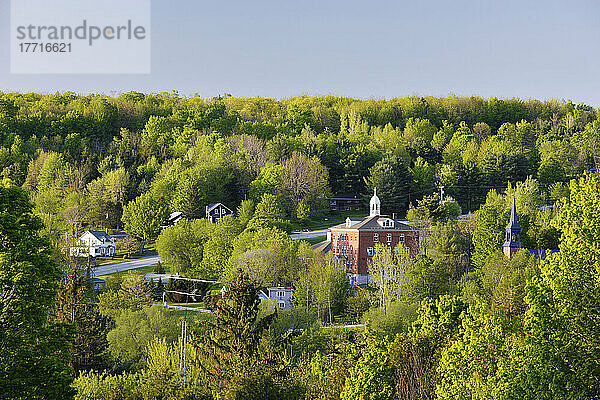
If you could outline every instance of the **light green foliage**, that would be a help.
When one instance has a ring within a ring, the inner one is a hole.
[[[397,301],[390,304],[385,314],[382,307],[373,307],[364,313],[360,319],[361,323],[369,326],[378,331],[391,335],[395,335],[408,330],[417,317],[417,310],[420,303],[413,303],[406,301]]]
[[[254,232],[247,231],[238,236],[233,242],[229,275],[231,277],[240,268],[259,283],[266,286],[290,286],[297,280],[299,271],[304,264],[299,258],[298,247],[300,242],[292,240],[286,233],[275,228],[264,228]]]
[[[463,291],[465,297],[470,298],[472,305],[483,300],[490,313],[502,316],[510,320],[516,317],[521,317],[526,309],[525,299],[527,282],[539,274],[537,263],[531,254],[526,250],[521,250],[511,259],[507,259],[500,250],[496,250],[485,261],[484,265],[476,270],[470,277],[466,277],[465,282],[476,280],[476,285],[479,289]]]
[[[477,212],[475,216],[476,220],[476,228],[473,234],[473,242],[474,246],[473,263],[476,266],[482,266],[489,255],[502,246],[505,234],[505,228],[509,219],[509,211],[506,206],[506,200],[500,195],[496,191],[492,190],[487,195],[486,202]]]
[[[344,306],[348,290],[348,279],[346,275],[346,269],[344,264],[335,258],[331,252],[326,255],[315,254],[312,259],[306,261],[306,269],[300,270],[298,279],[294,283],[294,302],[296,306],[301,307],[314,312],[324,321],[331,324],[333,321],[333,316],[340,314]],[[307,243],[301,245],[304,246],[310,251]],[[298,253],[303,254],[300,248]]]
[[[138,311],[149,305],[152,301],[152,297],[153,289],[150,283],[143,280],[142,275],[131,270],[118,282],[107,281],[106,288],[98,297],[98,303],[99,311],[104,315],[116,319],[123,310],[127,310]]]
[[[249,221],[246,229],[251,230],[256,230],[269,227],[278,227],[280,228],[287,227],[286,221],[284,221],[285,213],[283,209],[282,209],[276,196],[265,192],[262,197],[260,202],[257,204],[254,215],[250,221]]]
[[[178,321],[170,315],[170,312],[162,308],[154,306],[149,306],[136,311],[129,309],[125,309],[116,317],[114,329],[109,332],[107,337],[109,345],[108,352],[118,365],[124,366],[130,369],[140,369],[145,363],[146,346],[155,338],[165,339],[169,342],[174,341],[177,337],[179,330]]]
[[[173,271],[180,273],[186,273],[190,270],[194,270],[199,268],[201,264],[203,256],[203,246],[209,238],[211,229],[209,220],[204,219],[194,220],[190,220],[183,218],[176,225],[162,230],[156,242],[156,248],[162,261],[168,264]]]
[[[368,269],[371,279],[371,283],[377,290],[377,294],[379,305],[383,310],[385,316],[391,303],[401,299],[404,293],[407,278],[406,273],[407,264],[409,260],[409,254],[408,249],[403,243],[399,243],[397,247],[393,250],[382,244],[376,244],[374,250],[374,256],[368,261]]]
[[[250,191],[252,198],[255,202],[260,202],[266,192],[273,195],[277,194],[277,189],[281,186],[282,182],[281,178],[283,167],[279,164],[266,164],[261,170],[258,178],[251,183],[250,187]]]
[[[513,393],[529,399],[539,395],[545,398],[591,398],[599,396],[597,380],[600,375],[599,365],[600,355],[600,333],[597,321],[600,315],[600,292],[599,279],[600,247],[597,239],[600,235],[600,221],[597,205],[600,200],[600,180],[596,175],[570,182],[570,198],[561,201],[559,214],[554,223],[562,232],[560,252],[552,256],[550,262],[542,264],[540,279],[533,281],[527,299],[529,307],[525,320],[526,343],[522,367],[518,371],[518,379],[514,379]]]
[[[375,331],[371,329],[367,328],[364,333],[364,340],[359,351],[359,358],[355,365],[351,368],[344,389],[340,395],[341,400],[385,400],[392,399],[395,393],[394,382],[394,370],[390,360],[388,345],[388,339]]]
[[[303,222],[308,220],[310,216],[310,208],[304,201],[300,201],[297,206],[296,208],[295,215],[297,220]]]
[[[410,171],[412,175],[412,182],[411,186],[412,190],[416,192],[434,190],[436,181],[435,174],[435,168],[422,158],[418,157],[415,162],[413,167]]]
[[[243,200],[237,210],[236,214],[239,221],[242,227],[245,228],[254,215],[254,209],[255,205],[252,200]]]
[[[437,192],[433,195],[428,195],[417,201],[417,205],[415,208],[411,203],[407,212],[407,219],[414,221],[420,221],[425,224],[430,224],[436,222],[442,222],[450,219],[454,219],[460,215],[461,211],[460,205],[450,196],[446,196],[443,202],[440,202],[440,195]]]
[[[422,138],[427,143],[431,142],[437,130],[434,125],[430,123],[430,121],[426,119],[414,118],[409,118],[406,123],[406,126],[403,132],[404,139],[410,143],[414,141],[418,138]]]
[[[504,398],[504,391],[498,375],[502,374],[502,360],[511,350],[510,335],[519,331],[517,327],[500,318],[488,315],[478,309],[464,316],[459,338],[446,349],[442,353],[437,371],[440,375],[436,391],[437,399],[493,399]]]
[[[141,238],[145,240],[157,237],[160,231],[160,226],[167,216],[167,209],[162,203],[156,200],[148,193],[130,202],[124,207],[122,220],[125,225],[125,231],[130,234]]]
[[[563,182],[565,179],[565,172],[563,167],[556,159],[552,157],[548,157],[542,161],[538,170],[538,179],[541,185],[546,188],[557,182]]]
[[[279,190],[282,196],[285,200],[286,207],[292,214],[302,202],[314,210],[320,210],[327,205],[327,199],[330,194],[328,183],[328,171],[316,157],[310,158],[296,151],[289,159],[284,162],[281,177],[281,186]]]
[[[445,266],[442,262],[436,262],[424,255],[420,255],[415,258],[410,260],[406,266],[406,281],[403,288],[402,298],[410,302],[419,301],[427,297],[434,299],[442,295],[452,293],[454,289],[450,274]]]

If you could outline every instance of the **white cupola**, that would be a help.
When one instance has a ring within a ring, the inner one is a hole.
[[[374,188],[374,194],[370,201],[370,217],[377,216],[381,215],[380,214],[380,201],[376,193],[376,188]]]

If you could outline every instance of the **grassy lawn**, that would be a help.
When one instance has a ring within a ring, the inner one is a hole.
[[[347,211],[339,213],[325,212],[321,214],[317,215],[313,215],[307,222],[302,222],[292,221],[292,229],[296,229],[307,228],[311,230],[316,230],[325,229],[336,225],[341,223],[337,221],[344,221],[348,217],[364,217],[368,215],[366,211]]]
[[[326,240],[327,236],[325,235],[321,236],[319,236],[311,238],[303,239],[301,239],[311,244],[312,245],[319,243],[325,240]]]

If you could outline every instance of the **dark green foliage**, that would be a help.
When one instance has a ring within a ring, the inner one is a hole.
[[[214,392],[225,398],[240,399],[251,399],[258,398],[270,399],[299,397],[300,391],[285,379],[285,369],[276,353],[263,352],[259,345],[261,340],[276,317],[276,312],[260,318],[259,313],[260,301],[257,288],[245,273],[239,271],[231,284],[226,287],[222,299],[217,302],[213,321],[206,321],[206,331],[194,339],[193,344],[198,353],[194,361],[207,375],[206,385]]]
[[[405,210],[408,203],[408,195],[410,188],[410,175],[408,169],[399,157],[393,157],[384,159],[378,162],[369,170],[368,187],[370,194],[375,187],[381,202],[381,208],[386,214],[397,213],[401,213]]]
[[[38,235],[42,225],[41,221],[32,215],[33,206],[30,202],[25,191],[13,185],[9,180],[0,181],[0,276],[0,365],[0,397],[10,399],[21,399],[68,398],[72,396],[72,391],[69,386],[72,380],[72,373],[68,365],[69,361],[68,342],[73,330],[61,324],[53,325],[48,320],[48,314],[55,300],[57,291],[57,283],[60,278],[60,269],[51,256],[49,243]]]

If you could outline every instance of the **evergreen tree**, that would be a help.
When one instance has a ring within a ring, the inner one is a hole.
[[[17,187],[8,180],[0,181],[0,275],[0,359],[0,398],[13,399],[29,399],[70,398],[73,392],[69,385],[72,380],[72,372],[68,366],[69,354],[67,345],[71,330],[64,326],[50,324],[47,317],[56,297],[57,283],[60,278],[60,270],[57,264],[51,257],[51,251],[48,242],[39,235],[42,225],[40,219],[32,215],[33,207],[29,200],[25,191]]]

